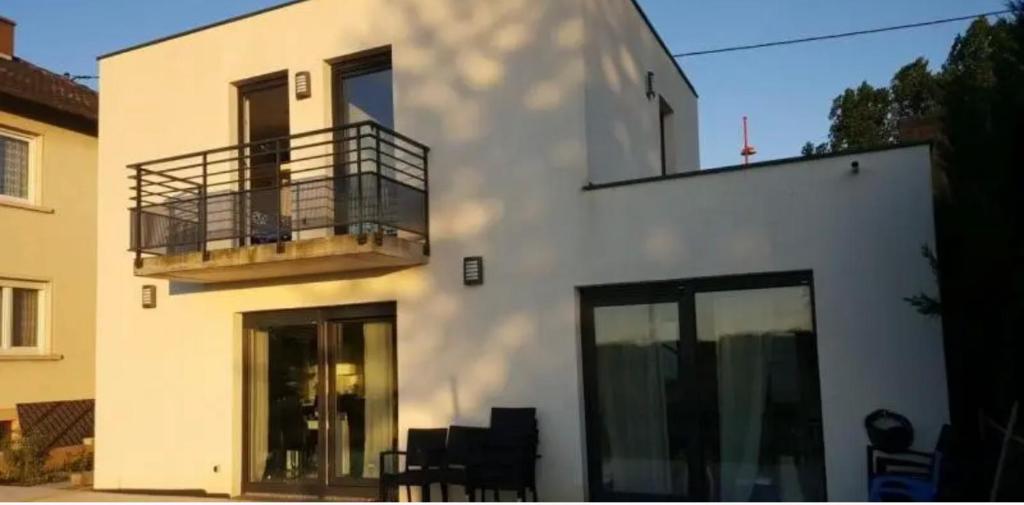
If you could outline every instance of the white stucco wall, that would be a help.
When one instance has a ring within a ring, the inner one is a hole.
[[[647,97],[647,71],[654,72],[654,92],[664,97],[674,111],[669,146],[668,173],[691,171],[700,168],[698,133],[697,96],[687,84],[672,60],[630,0],[588,0],[583,2],[586,31],[585,58],[586,131],[587,135],[588,173],[590,182],[599,183],[661,175],[661,156],[659,134],[659,97]]]
[[[579,2],[427,0],[313,0],[101,60],[101,111],[98,324],[97,488],[191,488],[238,493],[240,477],[240,336],[235,315],[244,311],[389,300],[398,302],[400,428],[457,423],[486,424],[491,405],[534,405],[539,409],[544,432],[543,486],[546,498],[579,498],[583,483],[576,380],[563,374],[575,366],[573,292],[567,278],[560,289],[546,283],[562,259],[555,253],[573,229],[571,213],[558,213],[562,201],[577,196],[586,179],[583,115],[583,24]],[[170,294],[167,282],[133,277],[129,252],[127,163],[231,144],[236,140],[234,81],[281,70],[312,72],[312,98],[291,103],[291,129],[296,132],[330,126],[328,59],[387,44],[392,46],[396,130],[430,146],[432,256],[429,265],[388,275],[315,282],[278,281],[251,287]],[[461,258],[481,254],[487,259],[487,285],[472,290],[461,286]],[[140,309],[141,285],[158,285],[158,309]]]
[[[406,0],[313,0],[101,60],[101,89],[97,349],[97,425],[96,488],[200,489],[237,495],[241,476],[241,312],[381,301],[397,301],[399,430],[416,427],[486,423],[490,406],[537,406],[541,427],[540,491],[543,499],[582,499],[585,488],[576,286],[793,269],[815,270],[830,498],[864,498],[861,416],[879,405],[901,410],[918,424],[923,444],[946,414],[939,325],[915,314],[900,298],[935,285],[917,249],[932,240],[926,148],[861,155],[862,174],[850,176],[845,158],[590,191],[580,189],[600,169],[612,180],[653,173],[611,174],[609,167],[644,163],[634,156],[609,163],[599,134],[591,128],[592,104],[602,101],[584,88],[591,31],[580,2]],[[399,272],[172,290],[166,282],[133,277],[128,244],[126,164],[235,142],[235,97],[231,82],[280,70],[312,72],[313,98],[290,103],[293,133],[330,125],[328,59],[386,44],[393,46],[396,130],[430,146],[432,255],[428,265]],[[461,284],[461,259],[472,254],[486,258],[486,284],[469,288]],[[141,285],[158,285],[158,308],[141,310]],[[630,134],[647,131],[627,115]]]

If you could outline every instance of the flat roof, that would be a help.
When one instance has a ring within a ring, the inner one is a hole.
[[[917,141],[884,146],[804,156],[798,156],[768,160],[746,164],[741,164],[695,170],[691,171],[601,183],[589,183],[582,187],[584,191],[595,190],[623,186],[710,175],[737,172],[760,168],[810,161],[887,151],[922,146],[931,146],[933,141]]]
[[[150,46],[198,32],[258,15],[293,5],[308,0],[291,0],[280,4],[248,13],[201,26],[145,42],[134,45],[98,56],[97,61],[110,57]],[[676,69],[695,97],[698,95],[693,85],[653,25],[642,8],[636,0],[631,0],[631,2],[661,47],[672,62]]]

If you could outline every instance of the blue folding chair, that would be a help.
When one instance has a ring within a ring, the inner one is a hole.
[[[943,459],[949,443],[950,429],[949,425],[944,425],[934,452],[928,453],[908,450],[895,453],[885,452],[873,446],[868,446],[869,500],[874,502],[883,501],[934,501],[938,499],[943,467]]]

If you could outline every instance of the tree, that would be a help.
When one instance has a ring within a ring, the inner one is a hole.
[[[948,56],[938,73],[929,72],[927,60],[919,58],[897,71],[887,88],[874,88],[865,83],[838,96],[832,105],[829,149],[836,150],[883,145],[898,141],[897,122],[917,116],[941,118],[941,134],[932,151],[947,188],[936,194],[936,254],[925,248],[923,254],[937,272],[942,299],[923,293],[905,298],[915,309],[928,314],[941,312],[945,338],[951,418],[961,440],[959,460],[978,462],[983,445],[973,439],[979,410],[996,419],[1005,419],[1011,403],[1024,400],[1024,288],[1024,168],[1024,152],[1020,147],[1024,134],[1024,0],[1011,1],[1013,20],[977,18],[953,43]],[[983,495],[992,478],[980,464],[971,470],[974,488],[959,496],[976,498]],[[1024,498],[1024,488],[1000,495],[1000,499]],[[809,142],[802,151],[806,154],[816,148]],[[1003,481],[1024,482],[1020,475]]]
[[[890,83],[890,88],[892,99],[890,112],[897,126],[901,120],[917,117],[927,117],[936,115],[940,109],[941,89],[939,78],[928,70],[929,61],[924,58],[918,58],[913,62],[906,65],[896,72]]]
[[[831,121],[829,142],[816,145],[809,142],[801,148],[802,155],[808,156],[854,149],[872,148],[900,142],[899,122],[913,118],[938,116],[941,110],[941,78],[928,69],[929,63],[927,59],[919,58],[899,69],[893,77],[889,87],[873,87],[864,81],[858,88],[849,88],[835,98],[829,116]]]
[[[1018,2],[1015,22],[1001,20],[991,23],[982,18],[973,22],[963,36],[957,36],[942,71],[945,145],[942,150],[951,195],[937,204],[941,288],[944,308],[948,306],[946,327],[955,348],[950,350],[959,358],[966,399],[960,401],[1003,417],[1011,402],[1023,396],[1024,375],[1019,364],[1024,360],[1024,240],[1024,173],[1020,168],[1024,163],[1019,147],[1024,132],[1024,14]]]
[[[832,152],[877,147],[892,143],[895,136],[895,126],[890,110],[892,102],[890,91],[886,87],[876,88],[865,82],[855,89],[848,89],[834,99],[829,117],[832,122],[829,135],[829,148]]]
[[[801,150],[801,155],[806,157],[811,156],[826,154],[829,152],[829,147],[827,143],[820,143],[816,145],[812,142],[808,141],[803,146]]]

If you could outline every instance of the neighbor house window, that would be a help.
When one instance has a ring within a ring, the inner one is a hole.
[[[0,353],[16,354],[21,353],[40,353],[45,350],[46,338],[45,328],[47,307],[46,298],[48,287],[45,283],[0,279]]]
[[[664,175],[674,171],[675,159],[674,146],[672,142],[674,135],[674,111],[667,101],[663,97],[659,97],[659,134],[661,174]]]
[[[35,141],[34,137],[20,133],[0,128],[0,198],[6,198],[26,201],[35,204],[36,176],[34,172],[33,154]]]

